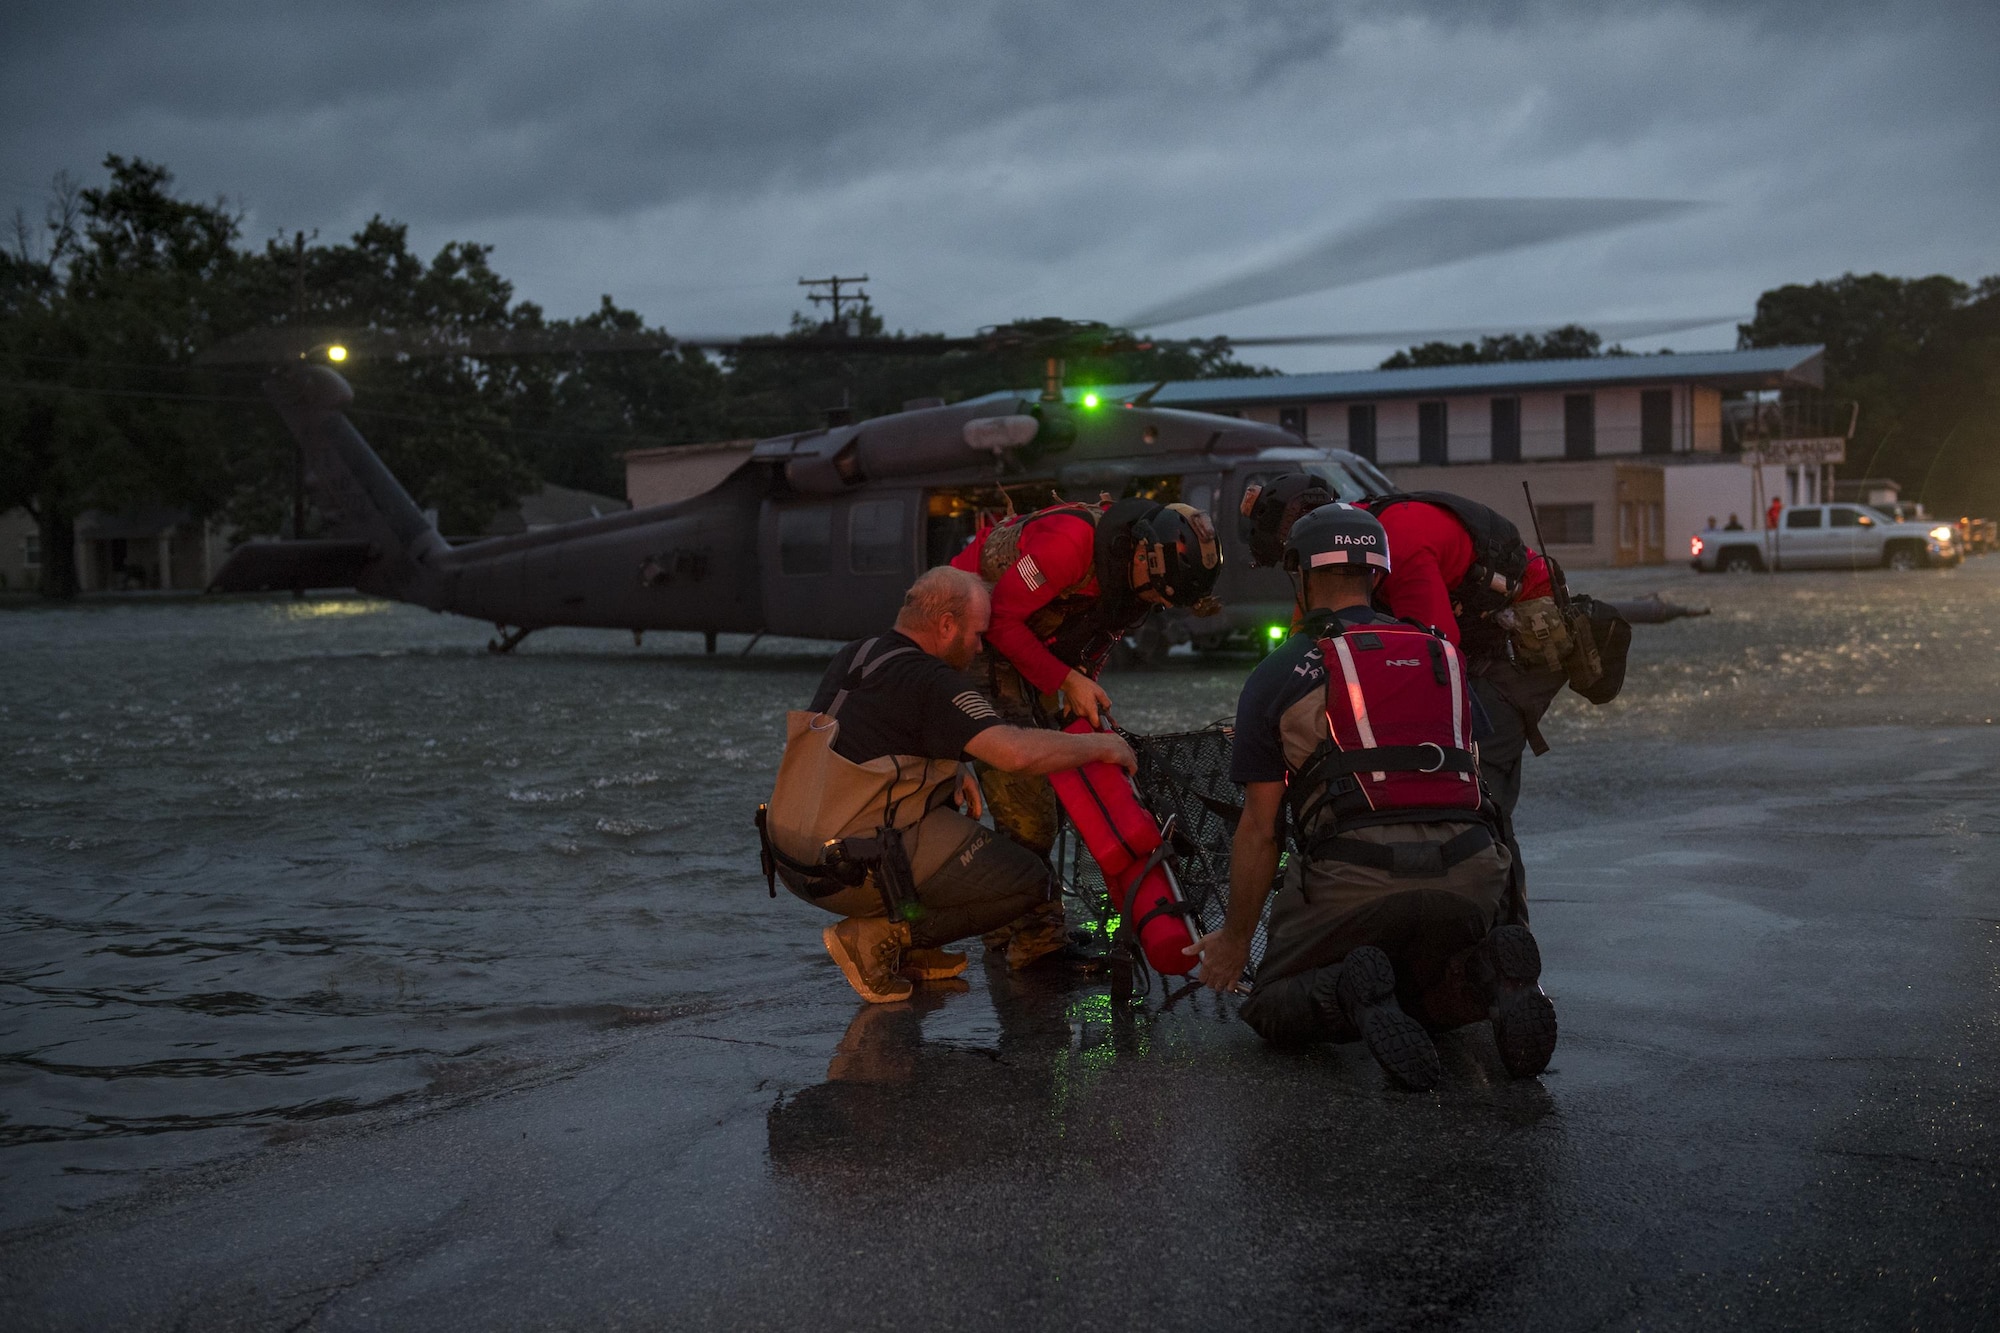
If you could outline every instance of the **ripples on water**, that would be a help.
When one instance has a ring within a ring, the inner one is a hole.
[[[766,642],[748,662],[701,657],[694,636],[658,636],[641,649],[608,632],[538,634],[510,659],[486,654],[484,627],[384,603],[328,600],[118,604],[0,612],[0,911],[0,1176],[13,1218],[96,1192],[91,1178],[190,1160],[283,1134],[300,1122],[516,1079],[587,1030],[716,1003],[788,981],[821,964],[814,933],[763,894],[748,816],[768,790],[787,710],[808,698],[829,646]],[[1657,572],[1578,577],[1617,596],[1652,590],[1717,607],[1712,617],[1641,629],[1625,698],[1606,710],[1564,702],[1549,723],[1551,740],[1730,733],[1753,727],[1869,723],[1984,724],[1994,715],[2000,560],[1946,574],[1701,579]],[[1176,730],[1228,714],[1248,663],[1176,660],[1167,669],[1109,681],[1127,727]]]

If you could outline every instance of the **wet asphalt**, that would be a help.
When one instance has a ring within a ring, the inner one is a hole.
[[[607,1027],[556,1063],[373,1117],[303,1126],[262,1148],[0,1236],[0,1326],[16,1329],[453,1328],[1992,1328],[2000,1318],[2000,881],[1991,853],[2000,825],[2000,729],[1867,727],[1699,740],[1581,741],[1534,762],[1523,810],[1534,910],[1563,1036],[1548,1075],[1510,1083],[1482,1028],[1442,1037],[1445,1081],[1432,1095],[1395,1091],[1357,1046],[1273,1053],[1208,995],[1114,1006],[1102,985],[971,967],[966,988],[883,1009],[858,1006],[830,968]],[[782,903],[806,937],[820,923],[803,904]]]

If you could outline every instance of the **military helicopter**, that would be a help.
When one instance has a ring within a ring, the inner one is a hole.
[[[556,626],[701,632],[711,654],[721,633],[848,639],[887,625],[915,574],[951,559],[985,522],[1061,499],[1132,495],[1193,504],[1219,516],[1225,554],[1217,615],[1150,620],[1133,645],[1142,658],[1158,658],[1179,640],[1205,649],[1258,641],[1288,616],[1292,593],[1281,572],[1252,569],[1232,517],[1246,486],[1278,472],[1312,470],[1345,499],[1394,489],[1374,464],[1347,452],[1313,447],[1278,426],[1151,405],[1160,384],[1077,389],[1063,384],[1064,360],[1089,352],[1159,344],[1106,324],[1047,318],[994,327],[968,338],[858,339],[831,325],[821,340],[786,340],[784,351],[820,346],[842,353],[1031,349],[1045,360],[1043,385],[766,438],[720,483],[688,500],[450,546],[345,415],[354,391],[332,366],[350,355],[500,356],[690,345],[741,354],[750,341],[617,333],[551,345],[523,333],[457,336],[265,329],[212,351],[210,363],[278,362],[264,389],[296,441],[326,537],[241,545],[216,574],[210,589],[225,592],[342,587],[490,622],[500,634],[488,646],[505,653],[535,630]],[[1140,314],[1167,323],[1682,211],[1674,201],[1596,200],[1428,201],[1430,222],[1457,220],[1427,247],[1411,243],[1407,212]],[[1490,331],[1423,330],[1232,339],[1232,346],[1361,343]],[[1715,319],[1619,324],[1619,337],[1716,323]],[[1477,236],[1465,218],[1499,219]]]

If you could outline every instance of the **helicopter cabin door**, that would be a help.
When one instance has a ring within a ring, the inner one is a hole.
[[[773,634],[847,640],[881,632],[891,627],[906,591],[916,575],[919,491],[872,488],[854,495],[764,502],[758,544],[766,631]]]

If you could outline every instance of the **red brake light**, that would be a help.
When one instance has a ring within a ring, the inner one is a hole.
[[[1691,557],[1699,557],[1703,552],[1704,548],[1704,544],[1699,535],[1691,536]]]

